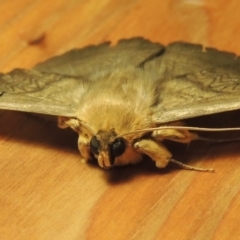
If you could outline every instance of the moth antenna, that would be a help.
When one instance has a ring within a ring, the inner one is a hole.
[[[169,161],[179,166],[184,169],[189,170],[199,171],[204,172],[215,172],[215,170],[211,168],[207,169],[209,168],[200,168],[188,165],[178,161],[174,159],[170,159]]]
[[[196,140],[205,141],[211,142],[222,143],[226,143],[236,141],[240,141],[240,138],[225,139],[215,139],[203,137],[198,136],[198,138],[194,140],[198,141]]]
[[[196,131],[214,132],[225,131],[240,131],[240,127],[234,128],[205,128],[201,127],[183,126],[160,126],[162,127],[149,128],[138,130],[132,132],[124,133],[120,135],[116,136],[118,137],[122,137],[124,136],[133,134],[138,133],[146,133],[151,132],[156,130],[169,129],[177,129],[181,130],[182,129]]]

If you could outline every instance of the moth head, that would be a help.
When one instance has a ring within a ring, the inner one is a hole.
[[[58,127],[63,128],[71,127],[75,131],[79,133],[78,147],[81,155],[86,161],[93,158],[93,157],[97,159],[99,165],[103,168],[108,168],[112,167],[115,163],[116,158],[117,158],[124,154],[127,145],[125,139],[121,137],[117,137],[117,135],[114,129],[106,130],[99,130],[96,134],[91,128],[91,127],[77,119],[73,118],[59,117],[58,122]]]
[[[125,152],[126,148],[126,144],[124,139],[120,137],[121,138],[117,138],[114,129],[110,129],[112,130],[105,131],[101,130],[95,135],[91,138],[90,143],[90,152],[97,158],[98,162],[99,165],[104,168],[109,168],[114,165],[115,161],[116,158],[120,156]]]

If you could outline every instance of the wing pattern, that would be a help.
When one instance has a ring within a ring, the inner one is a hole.
[[[203,115],[232,110],[240,108],[240,60],[236,55],[229,53],[220,51],[210,48],[205,49],[199,45],[177,42],[169,45],[165,47],[160,44],[151,42],[140,38],[133,38],[135,39],[121,40],[116,46],[111,47],[109,43],[104,43],[98,46],[91,46],[81,49],[75,49],[60,56],[54,57],[36,66],[31,70],[16,69],[9,73],[0,75],[0,109],[7,109],[48,114],[52,115],[75,116],[82,95],[86,93],[88,84],[98,80],[99,75],[128,67],[139,68],[146,72],[154,72],[154,76],[157,75],[159,88],[158,100],[154,107],[153,121],[160,123]]]

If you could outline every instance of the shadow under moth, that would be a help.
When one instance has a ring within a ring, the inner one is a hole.
[[[187,144],[195,140],[209,140],[201,136],[200,132],[209,131],[228,131],[239,130],[239,128],[204,128],[186,125],[184,119],[230,111],[240,108],[240,59],[233,54],[219,51],[211,48],[204,48],[199,45],[177,42],[165,46],[140,38],[135,38],[127,40],[122,40],[113,48],[109,43],[72,50],[60,56],[54,57],[37,65],[32,70],[16,69],[6,74],[0,74],[0,109],[30,112],[58,116],[58,124],[60,128],[71,128],[79,134],[78,146],[82,160],[86,161],[96,159],[101,167],[108,168],[114,166],[138,163],[146,155],[153,160],[158,168],[164,168],[169,162],[173,162],[187,169],[203,171],[214,171],[210,169],[205,169],[189,166],[174,159],[164,143],[165,140],[174,141]]]

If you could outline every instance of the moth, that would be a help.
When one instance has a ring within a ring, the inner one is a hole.
[[[235,130],[235,128],[227,128],[219,129],[185,126],[184,119],[234,110],[240,108],[240,60],[234,54],[183,42],[174,42],[165,47],[159,43],[154,43],[142,38],[120,40],[116,46],[111,46],[109,42],[98,45],[72,50],[60,56],[57,56],[37,65],[32,70],[16,69],[6,74],[0,74],[0,109],[21,111],[58,116],[58,127],[63,128],[71,128],[79,134],[78,143],[81,159],[85,162],[95,159],[102,168],[138,163],[146,155],[152,159],[158,168],[164,168],[169,162],[173,162],[187,169],[203,171],[212,171],[212,169],[204,169],[190,166],[173,159],[172,154],[164,144],[165,140],[174,141],[187,144],[192,141],[205,139],[197,132],[204,131],[220,131]]]

